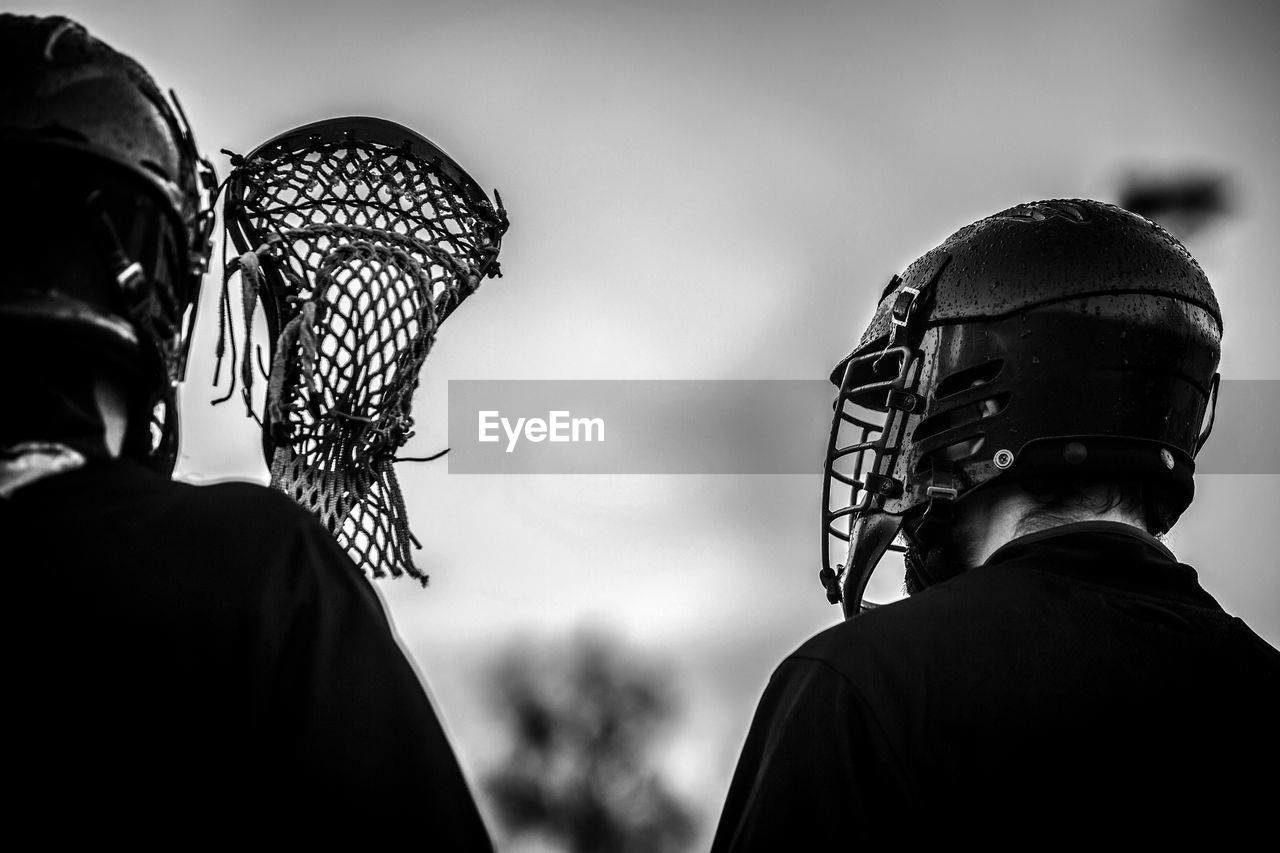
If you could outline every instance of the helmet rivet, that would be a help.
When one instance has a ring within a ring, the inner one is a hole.
[[[1167,449],[1162,448],[1160,451],[1160,459],[1166,469],[1171,470],[1174,468],[1175,464],[1174,458],[1171,452]]]
[[[1088,455],[1087,447],[1082,443],[1077,441],[1073,441],[1066,444],[1063,450],[1063,457],[1067,463],[1075,465],[1080,464],[1085,461]]]
[[[1011,467],[1014,461],[1014,454],[1007,449],[1000,449],[994,454],[993,461],[996,467],[1003,470]]]

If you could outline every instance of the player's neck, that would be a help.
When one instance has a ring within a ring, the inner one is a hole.
[[[992,491],[983,501],[971,507],[966,523],[970,548],[968,555],[971,567],[980,566],[999,548],[1011,541],[1025,535],[1072,523],[1090,521],[1110,521],[1126,524],[1145,531],[1145,527],[1130,513],[1119,507],[1112,507],[1105,509],[1079,508],[1064,516],[1049,516],[1037,511],[1041,508],[1030,496],[1016,488]]]
[[[38,378],[18,379],[11,394],[23,404],[14,416],[0,420],[0,449],[10,449],[26,444],[63,445],[89,457],[116,457],[121,454],[129,422],[129,408],[126,396],[117,384],[99,379],[86,378],[83,382],[41,383]]]
[[[100,379],[94,385],[94,397],[99,410],[104,428],[104,443],[110,457],[118,457],[121,453],[128,424],[128,406],[124,395],[115,384]]]

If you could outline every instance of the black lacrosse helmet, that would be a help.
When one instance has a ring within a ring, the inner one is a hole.
[[[126,451],[167,473],[173,469],[178,447],[176,384],[183,377],[203,275],[207,267],[214,216],[210,197],[217,182],[211,165],[198,151],[180,107],[165,97],[141,65],[90,35],[82,26],[64,17],[40,17],[0,14],[0,150],[14,171],[7,184],[6,217],[22,218],[55,234],[84,233],[98,273],[61,280],[51,276],[7,277],[0,289],[0,317],[8,328],[32,332],[47,325],[54,336],[70,328],[103,351],[136,366],[150,392],[143,417],[126,439]]]
[[[990,483],[1062,475],[1136,478],[1160,491],[1178,515],[1192,502],[1194,457],[1209,435],[1217,389],[1222,317],[1208,278],[1182,244],[1158,225],[1118,207],[1090,200],[1052,200],[1018,205],[963,228],[889,281],[873,319],[854,350],[835,367],[830,380],[839,387],[827,456],[823,501],[823,566],[820,576],[831,603],[842,602],[847,617],[858,614],[870,575],[901,532],[908,543],[922,517],[947,517],[948,507]]]

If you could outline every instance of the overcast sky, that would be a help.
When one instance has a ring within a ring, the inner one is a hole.
[[[1129,172],[1197,168],[1227,172],[1238,201],[1235,216],[1191,245],[1217,289],[1227,324],[1222,374],[1231,379],[1278,379],[1274,327],[1280,300],[1274,281],[1279,199],[1276,6],[1266,3],[1109,2],[1087,3],[554,2],[105,2],[17,3],[18,11],[65,12],[146,65],[162,85],[178,90],[204,149],[243,152],[290,126],[345,113],[381,115],[415,128],[448,150],[485,188],[499,187],[513,221],[501,259],[506,278],[491,281],[444,325],[415,403],[420,434],[408,448],[420,456],[444,447],[448,379],[790,379],[823,377],[859,336],[886,278],[965,223],[1023,200],[1059,197],[1113,198]],[[410,515],[433,585],[381,584],[399,631],[430,684],[471,774],[491,759],[475,667],[515,634],[556,634],[584,624],[602,625],[669,663],[687,707],[669,759],[674,781],[716,811],[756,700],[772,667],[801,640],[839,618],[817,585],[820,446],[813,447],[813,476],[697,477],[449,476],[446,462],[401,469]],[[1279,505],[1276,476],[1201,476],[1198,501],[1169,540],[1174,552],[1200,569],[1203,585],[1274,644],[1280,643],[1280,588],[1270,535]],[[217,270],[207,286],[184,409],[183,473],[190,477],[263,476],[254,426],[233,403],[210,409]]]

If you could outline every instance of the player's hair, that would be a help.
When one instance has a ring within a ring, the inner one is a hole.
[[[1031,499],[1034,505],[1016,524],[1015,535],[1022,536],[1067,524],[1095,519],[1100,514],[1119,508],[1153,536],[1160,536],[1169,531],[1178,518],[1181,504],[1176,496],[1141,478],[1116,476],[1109,478],[1077,476],[1044,477],[1018,482],[1015,486]],[[935,530],[930,546],[930,567],[958,567],[965,550],[955,526],[946,526]],[[919,560],[907,560],[905,565],[904,590],[913,596],[943,576],[934,577],[926,583]]]
[[[1169,531],[1178,518],[1179,512],[1176,498],[1148,481],[1137,477],[1094,478],[1065,476],[1035,478],[1020,484],[1036,505],[1017,525],[1018,534],[1031,533],[1069,523],[1089,519],[1118,508],[1142,524],[1151,535],[1161,535]]]

